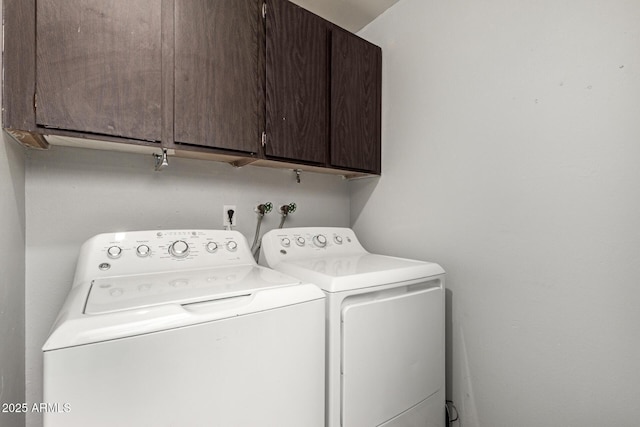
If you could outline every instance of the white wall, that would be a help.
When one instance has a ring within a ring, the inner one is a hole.
[[[25,179],[25,158],[24,149],[3,132],[0,132],[0,233],[2,237],[0,248],[0,405],[7,403],[25,403],[25,305],[25,225],[24,221],[25,203],[24,199]],[[25,425],[25,414],[0,412],[0,427],[20,427]],[[0,0],[0,18],[2,14],[2,1]],[[2,69],[2,60],[0,56],[0,69]],[[2,96],[0,86],[0,104]]]
[[[25,251],[24,198],[25,179],[24,150],[3,131],[0,135],[0,227],[2,238],[0,249],[0,403],[21,403],[25,401],[25,376],[24,372],[25,338],[25,287]],[[24,415],[19,413],[0,413],[0,427],[13,427],[24,426]]]
[[[637,337],[640,320],[640,30],[640,3],[634,0],[540,1],[403,0],[362,31],[364,37],[383,47],[383,178],[352,183],[352,224],[371,250],[440,262],[447,269],[449,294],[448,392],[461,412],[462,426],[507,427],[637,425],[640,418],[640,341]]]
[[[42,359],[40,349],[70,286],[80,245],[88,238],[98,233],[139,229],[186,228],[221,229],[223,204],[237,204],[238,229],[251,240],[256,227],[254,207],[261,202],[271,201],[275,208],[295,201],[298,209],[287,218],[286,226],[324,225],[349,226],[349,185],[340,177],[303,172],[300,185],[291,170],[275,170],[248,166],[238,169],[222,163],[171,158],[169,167],[160,173],[153,170],[153,158],[149,155],[128,154],[59,147],[53,147],[49,152],[30,152],[27,162],[26,193],[27,266],[26,287],[26,353],[27,401],[39,403],[42,399]],[[275,211],[265,216],[262,232],[278,226],[281,217]],[[29,414],[27,426],[41,425],[39,414]]]

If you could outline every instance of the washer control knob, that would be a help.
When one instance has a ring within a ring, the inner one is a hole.
[[[319,247],[325,247],[327,244],[327,240],[325,236],[321,234],[319,234],[315,236],[314,235],[313,240],[314,244]]]
[[[136,249],[136,254],[140,257],[147,257],[151,254],[151,250],[149,246],[142,244],[144,245],[139,245]]]
[[[300,236],[296,238],[296,244],[299,246],[304,246],[306,241],[303,237]]]
[[[237,250],[238,245],[237,242],[233,241],[229,241],[226,245],[227,249],[232,252]]]
[[[343,238],[341,236],[337,235],[333,237],[335,238],[334,239],[335,243],[341,245],[343,242]]]
[[[281,239],[281,245],[284,247],[289,247],[291,243],[290,239],[285,237]]]
[[[215,253],[217,251],[218,247],[217,243],[213,242],[210,242],[206,244],[206,250],[211,253]]]
[[[190,249],[188,243],[182,240],[178,240],[171,244],[169,248],[169,253],[173,256],[177,258],[182,258],[186,257],[189,253]]]
[[[116,259],[120,257],[122,254],[122,250],[123,249],[118,246],[112,246],[108,248],[107,252],[107,256],[112,259]]]

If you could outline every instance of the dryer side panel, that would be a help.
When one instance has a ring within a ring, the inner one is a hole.
[[[342,309],[342,390],[341,415],[343,427],[378,426],[416,405],[444,387],[444,289],[440,286],[414,291],[409,287],[405,293],[391,295],[385,298],[375,297],[368,301],[354,300],[354,304],[345,304]]]

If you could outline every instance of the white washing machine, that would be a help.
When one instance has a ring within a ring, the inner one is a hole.
[[[44,415],[44,426],[85,427],[115,426],[194,427],[210,426],[231,427],[281,427],[324,426],[324,396],[325,296],[317,287],[256,264],[244,237],[236,231],[200,230],[171,230],[103,234],[93,237],[82,246],[72,288],[44,346],[44,400],[48,405]]]
[[[363,248],[352,230],[345,228],[324,228],[277,229],[266,233],[262,240],[263,260],[272,268],[318,285],[327,294],[327,427],[443,427],[445,423],[445,378],[444,271],[438,264],[371,254]]]

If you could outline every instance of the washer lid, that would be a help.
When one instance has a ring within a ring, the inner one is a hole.
[[[301,283],[296,279],[260,266],[249,265],[199,270],[103,278],[81,283],[72,288],[43,348],[47,351],[135,336],[242,316],[325,299],[324,293],[315,285]]]
[[[181,304],[217,300],[247,295],[259,290],[291,285],[299,283],[296,279],[271,270],[250,265],[244,266],[222,267],[210,269],[183,271],[101,278],[92,281],[83,314],[93,315],[154,306],[170,303]]]
[[[334,257],[324,257],[287,261],[277,264],[275,268],[285,273],[317,285],[327,292],[337,292],[419,279],[444,274],[444,270],[438,264],[374,254],[365,253],[356,255],[346,255]]]

